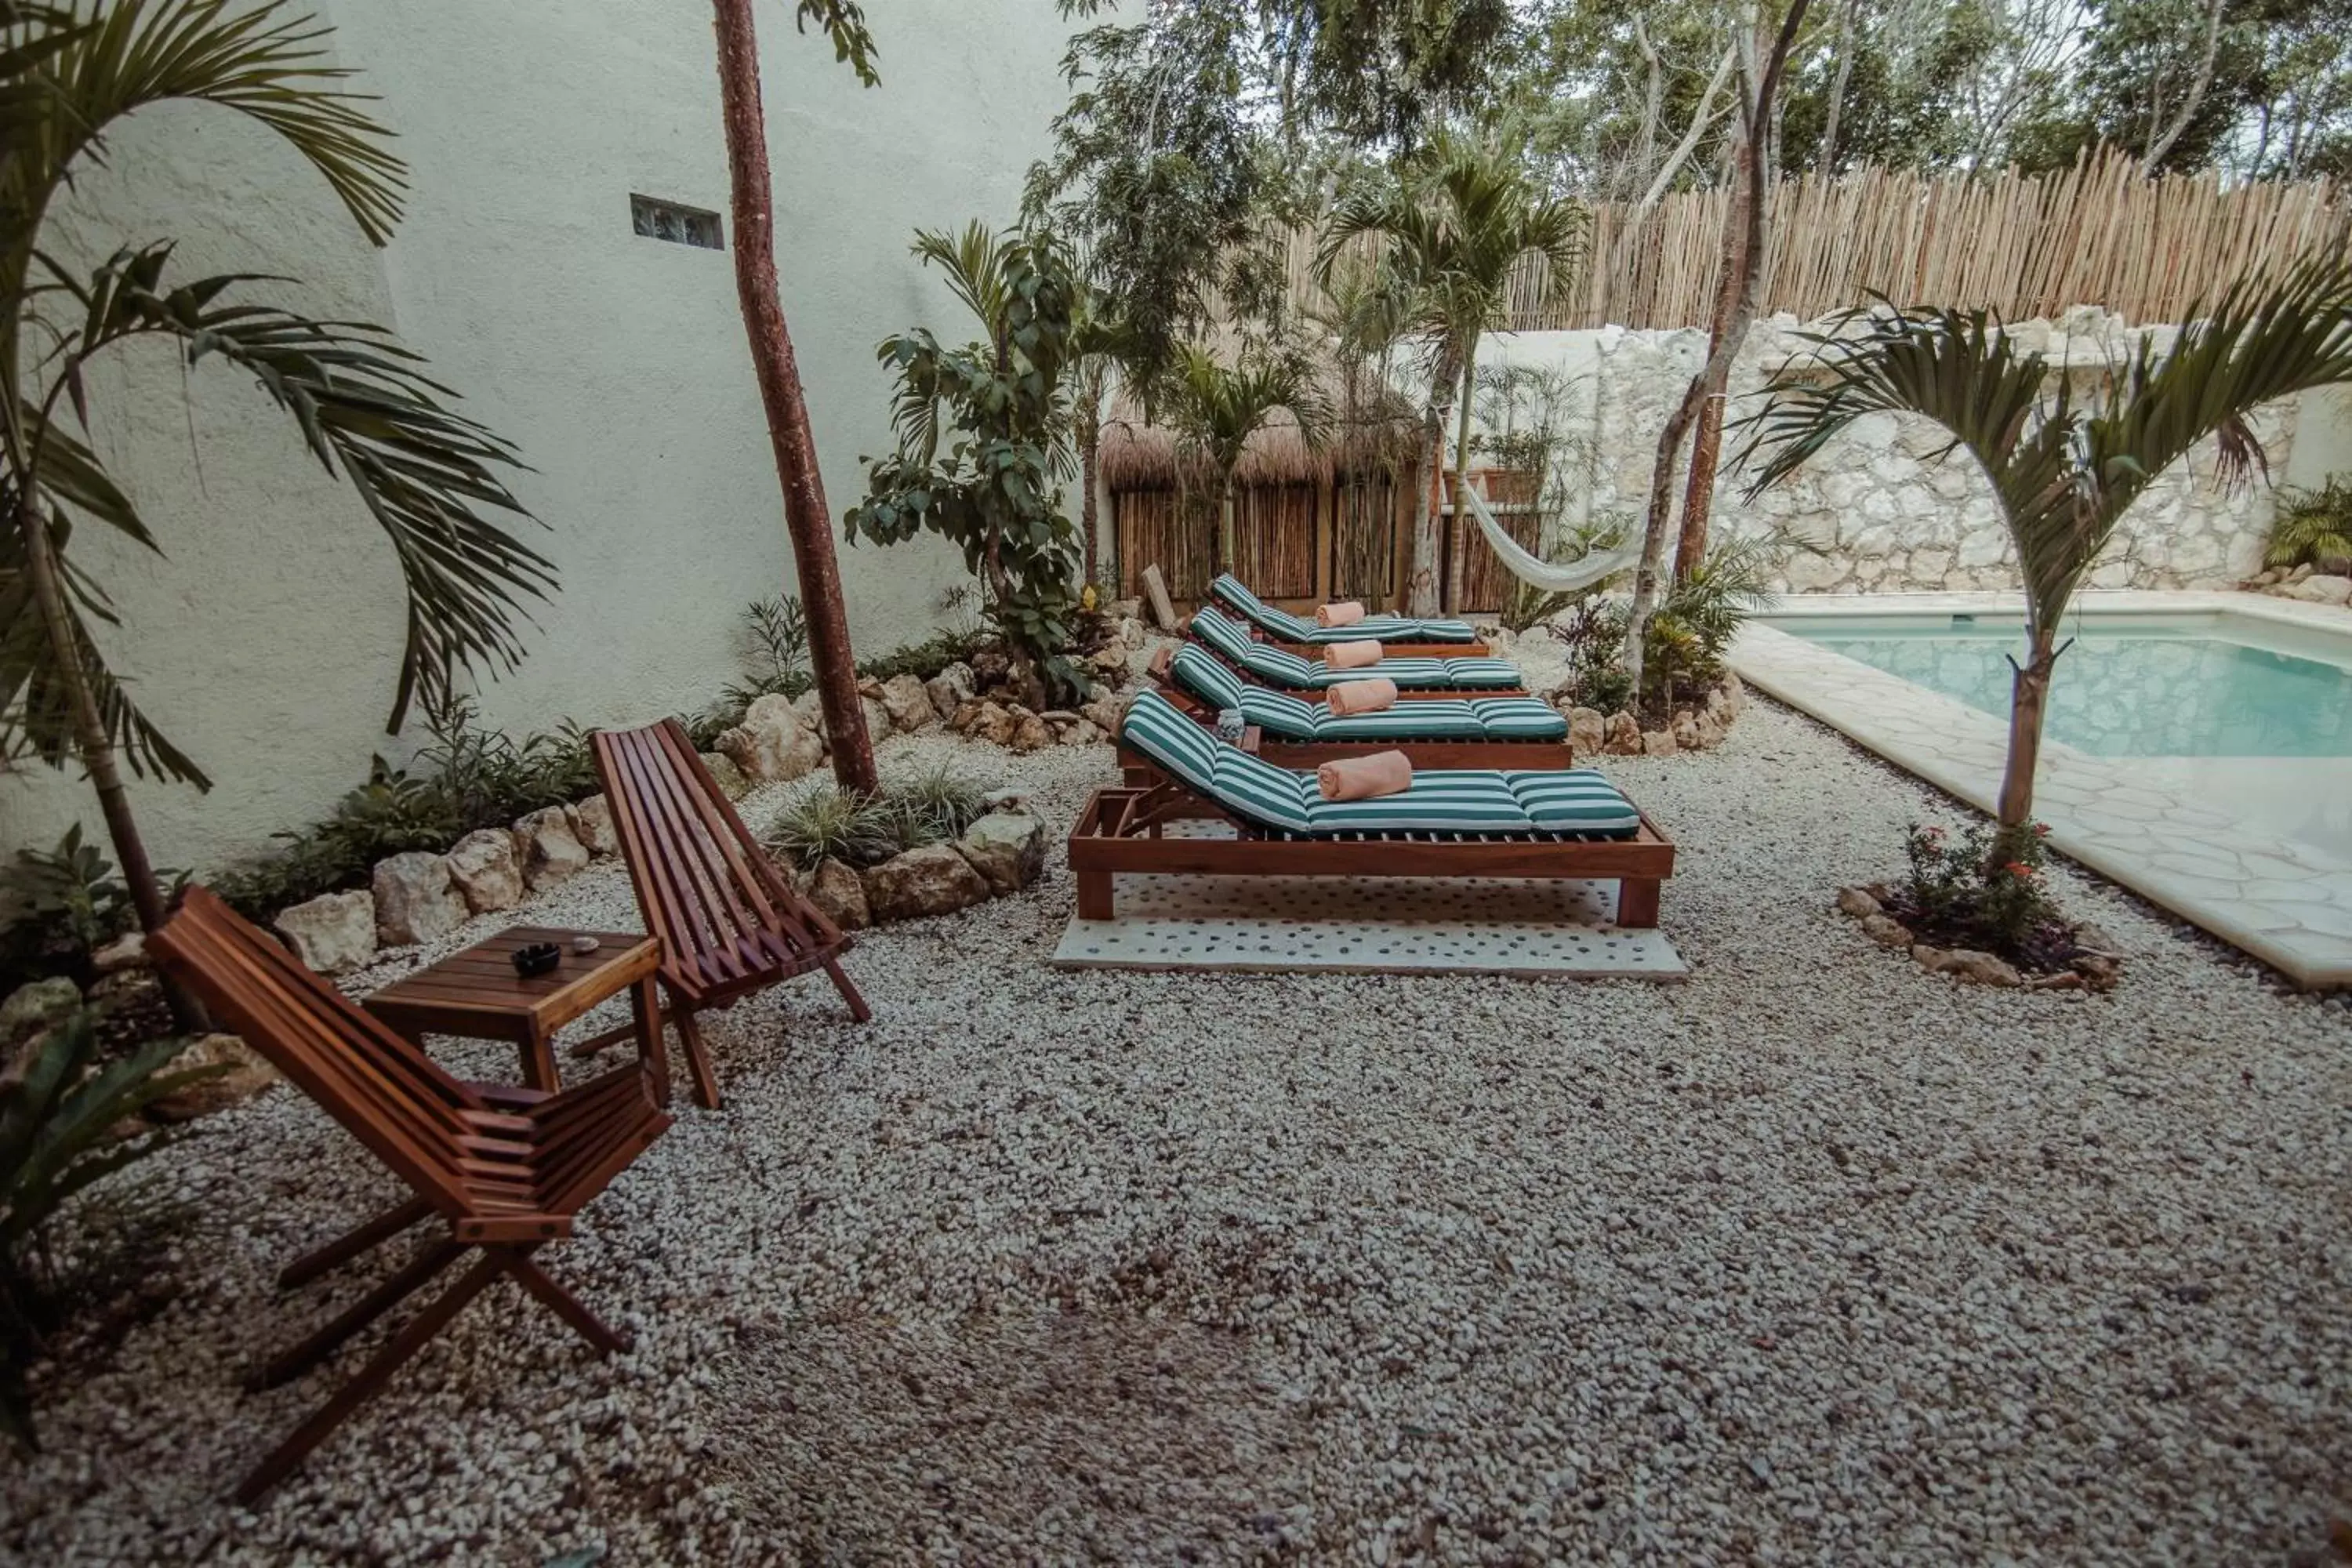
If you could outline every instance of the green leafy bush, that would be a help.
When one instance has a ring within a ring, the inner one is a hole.
[[[227,1069],[209,1068],[168,1074],[163,1071],[187,1044],[179,1038],[149,1041],[118,1060],[101,1060],[94,1014],[79,1012],[29,1044],[0,1086],[0,1427],[28,1448],[36,1442],[24,1373],[62,1317],[47,1242],[47,1228],[69,1200],[98,1180],[150,1155],[171,1141],[172,1133],[158,1131],[118,1138],[116,1128],[166,1094]]]
[[[880,794],[867,798],[826,784],[805,791],[781,810],[763,838],[768,847],[778,858],[807,871],[830,857],[857,868],[876,865],[906,850],[957,838],[987,810],[983,791],[943,766],[908,776],[884,780]]]
[[[1569,665],[1569,691],[1576,704],[1609,714],[1628,709],[1633,698],[1633,678],[1622,660],[1627,625],[1627,608],[1622,601],[1596,597],[1582,600],[1567,621],[1548,623],[1549,631],[1567,646]]]
[[[2282,492],[2263,559],[2265,567],[2281,568],[2352,561],[2352,484],[2331,476],[2319,489]]]
[[[797,595],[783,595],[751,602],[744,612],[748,674],[745,681],[729,684],[723,690],[720,703],[739,717],[758,698],[774,693],[795,699],[812,689],[814,681],[807,668],[809,639],[805,616]]]
[[[127,885],[114,875],[114,867],[96,845],[85,841],[79,823],[69,827],[53,850],[19,849],[10,863],[0,869],[0,904],[9,910],[9,922],[0,933],[0,995],[26,982],[52,974],[67,974],[86,986],[92,977],[89,961],[95,951],[131,930],[137,920]],[[167,869],[158,872],[168,894],[175,893],[188,874]]]
[[[2048,896],[2044,880],[2047,827],[2038,823],[2003,828],[1975,826],[1955,839],[1941,827],[1913,823],[1906,835],[1909,874],[1890,902],[1898,918],[1924,938],[1940,939],[1941,944],[1973,946],[2044,967],[2057,967],[2038,960],[2061,957],[2068,945],[2061,913]]]

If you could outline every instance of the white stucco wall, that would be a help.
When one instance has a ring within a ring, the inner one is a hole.
[[[728,190],[708,4],[695,0],[316,0],[413,169],[408,218],[388,250],[372,251],[316,176],[266,135],[223,111],[171,106],[128,125],[59,213],[54,239],[85,254],[175,237],[188,274],[233,268],[295,275],[304,307],[389,323],[533,467],[516,489],[550,528],[534,541],[560,567],[562,591],[541,606],[524,668],[483,690],[486,715],[509,729],[640,721],[702,705],[736,672],[739,613],[749,599],[794,585],[772,458],[735,300],[730,255],[635,237],[629,218],[632,192],[725,212]],[[166,561],[84,534],[75,552],[115,590],[126,624],[104,640],[149,710],[214,774],[215,790],[141,788],[137,805],[161,861],[211,868],[324,813],[380,751],[400,761],[415,740],[383,737],[404,622],[397,571],[365,510],[305,458],[281,415],[216,367],[184,380],[168,354],[112,365],[93,383],[96,441],[163,540]],[[868,91],[775,0],[760,16],[782,282],[835,518],[863,494],[861,457],[887,444],[887,383],[872,356],[880,337],[917,323],[961,335],[960,307],[906,255],[913,228],[1013,218],[1025,167],[1046,148],[1066,29],[1052,4],[906,0],[871,8],[884,82]],[[928,634],[939,593],[963,574],[951,551],[927,540],[890,550],[843,547],[843,572],[858,651],[874,654]],[[80,779],[34,768],[0,778],[0,853],[50,841],[89,804]]]

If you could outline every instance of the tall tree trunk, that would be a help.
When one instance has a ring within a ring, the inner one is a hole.
[[[1101,594],[1097,576],[1098,479],[1097,456],[1098,434],[1089,433],[1083,441],[1081,454],[1081,480],[1083,490],[1080,525],[1083,536],[1085,584],[1097,587],[1098,598],[1109,597]]]
[[[2143,178],[2154,175],[2167,153],[2197,116],[2210,87],[2218,51],[2219,36],[2222,23],[2225,0],[2208,0],[2207,30],[2199,64],[2177,112],[2160,134],[2155,134],[2138,170]]]
[[[1816,171],[1826,179],[1833,174],[1843,103],[1853,64],[1853,33],[1860,0],[1848,0],[1840,12],[1837,39],[1837,64],[1828,97],[1823,132],[1816,160]]]
[[[1725,353],[1725,341],[1759,271],[1748,266],[1751,239],[1760,237],[1761,223],[1751,224],[1751,209],[1762,185],[1756,141],[1744,123],[1736,139],[1736,177],[1726,216],[1717,294],[1711,315],[1708,371],[1720,365],[1724,378],[1710,385],[1697,416],[1673,574],[1675,583],[1686,582],[1704,559],[1709,534],[1712,503],[1718,472],[1728,369],[1741,344],[1735,341]]]
[[[1407,615],[1431,617],[1440,613],[1439,577],[1442,552],[1445,427],[1459,376],[1462,352],[1450,341],[1440,347],[1437,363],[1433,368],[1430,399],[1425,410],[1422,462],[1416,486],[1422,487],[1423,515],[1417,520],[1404,592]]]
[[[1663,431],[1654,470],[1642,552],[1629,617],[1624,664],[1634,683],[1635,702],[1641,698],[1647,626],[1655,608],[1667,530],[1672,521],[1672,484],[1683,438],[1700,416],[1708,398],[1720,396],[1728,378],[1731,363],[1746,336],[1756,309],[1756,284],[1763,254],[1764,164],[1760,157],[1746,160],[1748,195],[1746,251],[1737,297],[1722,332]],[[1802,20],[1809,0],[1793,0],[1757,79],[1752,98],[1742,107],[1748,121],[1747,146],[1751,150],[1763,142],[1787,57]]]
[[[2031,821],[2035,777],[2053,668],[2056,658],[2055,627],[2038,627],[2032,635],[2027,662],[2015,668],[2008,751],[2002,782],[1997,802],[1997,820],[2004,827],[2021,826]]]
[[[47,523],[29,489],[20,499],[16,521],[25,543],[28,584],[47,636],[68,710],[77,749],[96,796],[142,931],[152,934],[164,925],[168,913],[158,879],[131,809],[113,746],[76,646],[62,572]],[[210,1026],[201,1005],[169,976],[162,976],[162,986],[177,1030],[187,1033],[202,1032]]]
[[[1229,472],[1224,478],[1220,493],[1220,512],[1212,576],[1234,572],[1235,564],[1235,503],[1234,478]]]
[[[1453,536],[1444,553],[1445,567],[1444,605],[1445,613],[1453,615],[1459,603],[1462,586],[1456,565],[1463,559],[1462,534],[1469,517],[1467,502],[1463,499],[1467,488],[1467,468],[1472,421],[1476,340],[1474,335],[1464,352],[1454,458],[1454,491],[1452,500]]]
[[[878,789],[877,773],[859,695],[827,505],[800,376],[781,300],[773,251],[772,196],[751,0],[712,0],[724,128],[730,165],[738,291],[783,495],[785,519],[808,627],[811,663],[837,780],[843,789],[870,795]]]

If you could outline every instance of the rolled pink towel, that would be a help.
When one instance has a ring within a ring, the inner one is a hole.
[[[1337,669],[1358,668],[1379,663],[1382,656],[1382,645],[1376,640],[1366,639],[1327,645],[1323,652],[1328,668]]]
[[[1325,799],[1334,801],[1367,799],[1402,793],[1411,787],[1413,772],[1410,762],[1402,752],[1393,750],[1360,757],[1320,763],[1317,770],[1319,791]]]
[[[1347,601],[1324,605],[1318,609],[1316,617],[1319,627],[1333,628],[1352,625],[1364,619],[1367,611],[1361,602]]]
[[[1332,715],[1342,716],[1376,712],[1388,709],[1398,700],[1399,690],[1394,682],[1384,678],[1343,682],[1328,689],[1325,695],[1328,708]]]

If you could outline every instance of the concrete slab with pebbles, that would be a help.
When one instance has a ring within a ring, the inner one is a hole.
[[[395,1191],[344,1136],[286,1087],[212,1120],[139,1174],[147,1202],[189,1205],[185,1226],[148,1271],[172,1297],[38,1376],[45,1450],[0,1472],[0,1558],[35,1563],[517,1562],[602,1546],[610,1561],[1335,1561],[2274,1562],[2321,1544],[2325,1514],[2352,1505],[2342,1173],[2352,1163],[2352,1014],[2277,985],[2230,950],[2062,867],[2059,895],[2131,949],[2126,984],[2105,998],[1963,988],[1857,940],[1834,889],[1897,873],[1902,824],[1953,808],[1809,721],[1759,700],[1717,753],[1607,764],[1684,847],[1663,925],[1693,968],[1687,984],[1058,972],[1045,963],[1071,910],[1060,851],[1027,893],[863,936],[847,963],[877,1016],[856,1026],[820,977],[707,1020],[728,1110],[690,1110],[546,1260],[637,1344],[598,1363],[533,1303],[496,1289],[254,1514],[218,1500],[234,1476],[322,1394],[332,1372],[249,1397],[240,1374],[393,1260],[280,1300],[271,1271]],[[945,759],[1024,789],[1058,828],[1112,769],[1107,749],[1011,757],[933,736],[885,743],[885,766]],[[599,864],[530,903],[530,919],[621,930],[635,914],[620,868]],[[361,989],[519,917],[497,913],[350,983]],[[503,1048],[447,1046],[442,1059],[486,1076],[513,1070]],[[760,828],[790,785],[752,797]]]

